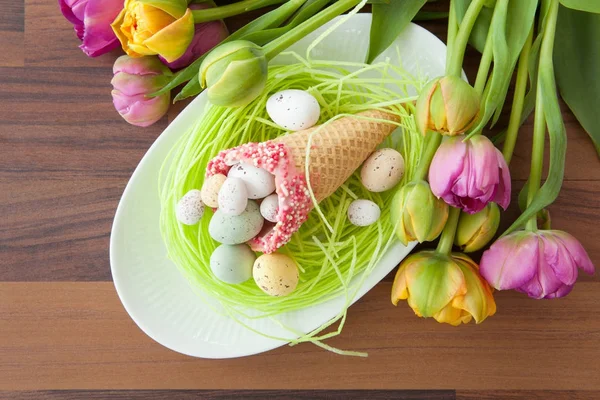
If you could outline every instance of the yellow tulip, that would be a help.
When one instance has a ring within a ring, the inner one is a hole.
[[[426,318],[431,317],[441,323],[447,323],[455,326],[470,322],[473,318],[478,324],[496,312],[496,306],[490,285],[479,275],[477,264],[466,255],[458,253],[448,256],[431,251],[424,251],[410,256],[401,263],[394,280],[391,296],[392,303],[396,305],[401,300],[406,300],[417,316]]]
[[[124,7],[111,26],[127,55],[134,57],[139,57],[149,55],[160,55],[168,62],[173,62],[184,54],[194,35],[194,20],[191,10],[187,8],[186,0],[180,0],[167,2],[163,0],[125,0]]]

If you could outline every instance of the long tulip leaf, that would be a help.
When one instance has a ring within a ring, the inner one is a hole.
[[[552,56],[552,48],[554,44],[554,33],[548,37],[544,37],[541,50],[538,76],[539,94],[542,103],[545,121],[547,126],[550,146],[549,168],[546,181],[536,193],[529,205],[517,220],[505,231],[503,235],[509,234],[519,228],[528,220],[556,200],[563,182],[567,140],[565,127],[561,112],[557,94],[555,77]],[[548,14],[547,22],[543,25],[556,24],[556,16],[557,10],[553,9]],[[551,32],[546,32],[545,35]]]
[[[597,0],[560,0],[560,3],[564,6],[568,8],[580,11],[591,13],[600,13],[600,2]]]
[[[375,58],[389,47],[403,30],[416,15],[426,2],[426,0],[396,0],[386,4],[372,4],[372,23],[370,33],[370,41],[367,62],[371,63]]]
[[[564,7],[560,7],[559,11],[554,60],[558,85],[561,95],[577,119],[590,136],[598,153],[600,154],[600,112],[598,112],[598,99],[600,99],[600,83],[598,76],[600,69],[600,14],[593,14],[575,10]]]
[[[279,26],[296,12],[307,0],[291,0],[276,9],[259,17],[232,34],[221,43],[242,39],[243,36],[264,30]],[[178,86],[194,78],[197,78],[199,68],[206,55],[204,55],[196,60],[186,68],[178,72],[171,81],[160,90],[150,96],[156,96],[169,91]]]

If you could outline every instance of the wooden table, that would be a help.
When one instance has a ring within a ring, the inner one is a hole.
[[[111,280],[108,251],[110,229],[116,206],[128,179],[144,153],[182,107],[174,107],[167,117],[148,129],[132,127],[121,120],[112,105],[110,93],[111,67],[117,53],[90,60],[80,51],[72,28],[59,12],[56,0],[0,0],[0,287],[0,398],[30,399],[97,398],[114,397],[131,399],[172,398],[264,398],[269,393],[290,397],[318,398],[485,399],[600,399],[600,282],[598,277],[581,276],[571,295],[561,300],[535,301],[515,292],[496,293],[498,313],[480,326],[472,324],[456,328],[415,317],[406,303],[394,308],[389,301],[391,282],[388,277],[351,308],[344,333],[330,342],[333,346],[369,352],[367,359],[336,356],[309,344],[282,348],[256,356],[229,360],[207,360],[191,358],[166,349],[146,336],[128,316],[118,299]],[[600,166],[590,142],[570,112],[563,110],[569,138],[565,183],[560,197],[551,210],[554,227],[569,231],[582,241],[594,262],[600,263]],[[512,169],[516,189],[527,177],[532,120],[523,127]],[[468,52],[465,66],[471,77],[478,60],[476,52]],[[302,389],[297,392],[246,392],[240,389]],[[443,38],[444,22],[425,24]],[[238,391],[190,392],[186,389],[229,389]],[[338,389],[336,393],[308,392],[312,389]],[[346,389],[370,389],[374,392],[347,392]]]

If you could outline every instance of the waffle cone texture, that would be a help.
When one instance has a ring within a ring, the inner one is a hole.
[[[298,172],[306,174],[306,153],[310,142],[309,182],[318,203],[333,193],[350,177],[385,138],[397,127],[393,124],[365,119],[368,118],[398,122],[398,117],[389,113],[373,110],[357,114],[358,117],[349,116],[338,119],[322,127],[318,126],[284,136],[272,141],[286,146]]]

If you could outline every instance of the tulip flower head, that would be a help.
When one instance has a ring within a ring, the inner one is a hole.
[[[487,205],[484,209],[474,214],[461,212],[454,240],[454,244],[462,249],[462,251],[468,253],[477,251],[486,246],[489,241],[493,238],[500,224],[500,211],[497,205],[492,202]]]
[[[583,246],[571,235],[565,232],[557,230],[540,230],[538,231],[517,231],[498,240],[483,254],[481,261],[481,274],[492,286],[499,290],[514,289],[536,299],[549,298],[556,298],[565,296],[572,290],[578,275],[578,268],[589,274],[593,274],[595,269]]]
[[[245,106],[260,95],[265,87],[268,71],[266,55],[261,47],[249,41],[237,40],[220,45],[209,53],[201,64],[199,72],[199,79],[202,86],[207,88],[208,99],[215,105],[231,107]]]
[[[488,138],[482,135],[478,135],[464,142],[463,137],[455,137],[449,138],[442,143],[435,154],[429,170],[429,180],[433,193],[450,205],[459,208],[468,213],[475,213],[481,211],[490,202],[495,202],[505,210],[510,203],[511,193],[511,181],[509,169],[500,151],[496,149]]]
[[[193,39],[182,56],[171,62],[166,61],[163,57],[159,57],[170,69],[175,70],[183,68],[187,66],[201,56],[206,53],[225,39],[228,35],[228,30],[224,23],[220,20],[195,24],[195,31]],[[210,8],[209,4],[190,4],[190,10],[198,10]]]
[[[117,59],[113,67],[114,76],[111,82],[113,86],[112,94],[114,106],[121,116],[129,123],[137,126],[146,127],[157,121],[165,115],[170,105],[170,92],[151,98],[146,96],[161,89],[170,80],[171,71],[155,57],[149,57],[134,58],[124,55]]]
[[[420,242],[431,241],[438,237],[444,227],[448,218],[448,205],[444,202],[434,196],[427,182],[422,180],[409,183],[401,188],[393,197],[391,205],[391,222],[396,228],[395,232],[400,241],[405,245],[412,241],[416,240]]]
[[[479,96],[473,87],[459,77],[451,76],[444,77],[435,79],[427,84],[423,89],[417,101],[415,114],[417,126],[422,134],[433,131],[452,136],[463,133],[473,125],[479,115],[480,103]]]
[[[395,305],[401,300],[406,300],[417,316],[427,318],[432,317],[440,323],[447,323],[455,326],[469,322],[474,318],[477,324],[483,322],[487,317],[495,314],[496,307],[491,288],[479,274],[477,264],[464,254],[456,253],[449,256],[432,251],[424,251],[419,253],[411,255],[402,262],[396,274],[392,288],[391,301]]]
[[[115,35],[111,27],[111,23],[119,13],[123,6],[123,0],[59,0],[59,5],[63,14],[67,20],[73,24],[75,32],[82,43],[79,47],[87,55],[91,57],[95,57],[106,53],[119,46],[119,41]]]
[[[194,35],[194,20],[191,10],[187,8],[187,2],[183,0],[172,1],[150,0],[125,0],[124,7],[111,25],[114,32],[118,38],[126,54],[132,57],[139,57],[147,55],[159,55],[169,62],[173,62],[183,55],[191,42]]]

